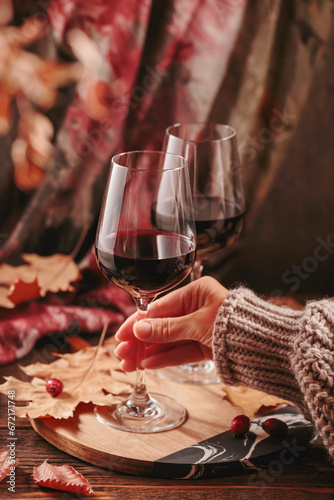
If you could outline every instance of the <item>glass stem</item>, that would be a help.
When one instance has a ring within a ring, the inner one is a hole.
[[[145,358],[145,342],[137,340],[138,344],[137,351],[137,364],[136,379],[134,388],[132,393],[129,398],[132,408],[138,413],[144,413],[145,411],[152,401],[152,400],[147,390],[145,374],[145,370],[140,368],[142,360]],[[142,299],[136,299],[136,304],[138,315],[139,320],[147,318],[148,313],[149,305],[152,300]]]
[[[190,274],[190,281],[192,282],[196,280],[201,278],[202,274],[203,268],[204,267],[202,261],[198,260],[196,260],[194,264],[193,268]],[[184,364],[185,369],[193,373],[195,373],[199,366],[203,365],[204,362],[196,362],[192,363],[189,363],[185,365]]]
[[[190,275],[190,280],[193,281],[197,280],[197,279],[201,278],[203,269],[203,263],[200,261],[195,261],[192,271]]]

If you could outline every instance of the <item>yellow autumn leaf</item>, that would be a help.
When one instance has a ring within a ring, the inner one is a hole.
[[[270,408],[271,410],[282,405],[292,405],[291,402],[255,389],[248,388],[243,386],[239,386],[235,387],[231,386],[224,386],[223,389],[224,394],[223,398],[232,404],[232,405],[241,407],[244,414],[251,418],[260,413],[266,413],[266,408]]]
[[[101,346],[96,356],[96,347],[88,347],[75,353],[60,355],[58,359],[48,364],[38,362],[25,367],[20,367],[25,374],[33,377],[30,382],[23,381],[14,377],[5,377],[6,382],[0,386],[0,392],[6,394],[10,389],[15,391],[15,401],[26,401],[26,406],[16,406],[16,416],[21,417],[29,417],[33,418],[46,417],[62,418],[66,419],[73,416],[75,410],[79,403],[91,403],[101,406],[118,403],[124,399],[124,395],[131,393],[131,386],[115,379],[113,375],[117,365],[117,361],[111,354],[110,347]],[[63,384],[63,391],[55,398],[46,391],[45,383],[50,378],[59,378]]]
[[[49,291],[56,293],[59,291],[69,291],[73,290],[71,283],[81,278],[81,274],[77,265],[69,255],[57,254],[45,257],[42,257],[36,254],[23,254],[23,260],[29,263],[36,274],[41,290],[41,296],[43,297]]]
[[[70,284],[81,278],[80,270],[70,255],[56,254],[46,257],[35,254],[24,254],[20,257],[28,264],[13,266],[5,263],[0,265],[0,307],[12,308],[17,304],[33,298],[44,297],[47,292],[72,291],[74,287]],[[33,296],[29,292],[29,287],[34,291]],[[16,300],[9,300],[16,296]]]

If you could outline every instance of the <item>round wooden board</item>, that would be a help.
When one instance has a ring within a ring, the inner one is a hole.
[[[299,449],[306,446],[312,436],[312,428],[294,409],[280,410],[284,419],[288,421],[291,435],[286,442],[264,435],[259,423],[259,419],[254,420],[246,440],[235,439],[229,430],[231,421],[235,415],[242,413],[241,409],[232,405],[223,399],[223,385],[217,384],[201,386],[197,385],[180,384],[161,378],[154,373],[147,372],[147,382],[150,391],[170,395],[183,404],[187,411],[187,420],[177,428],[168,431],[150,434],[129,433],[105,426],[97,420],[92,405],[79,405],[73,418],[66,419],[43,418],[30,420],[33,428],[45,439],[59,449],[83,460],[98,466],[129,474],[172,478],[177,477],[189,478],[231,475],[246,472],[255,467],[258,460],[263,464],[285,447],[287,442],[292,442],[298,437]]]

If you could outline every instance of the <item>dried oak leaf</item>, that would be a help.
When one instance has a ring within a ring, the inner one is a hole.
[[[32,476],[36,483],[41,486],[69,492],[73,492],[78,494],[89,495],[93,493],[93,490],[88,480],[72,467],[67,465],[57,466],[50,465],[46,459],[40,466],[34,467]]]
[[[45,257],[40,256],[36,254],[23,254],[22,259],[29,264],[17,266],[12,266],[5,263],[0,266],[0,307],[11,308],[20,303],[40,297],[44,297],[47,292],[73,291],[74,287],[70,284],[81,279],[81,273],[77,265],[69,255],[57,254]]]
[[[0,482],[8,475],[11,470],[17,466],[18,460],[11,459],[9,453],[9,451],[1,450],[0,451]]]
[[[41,287],[41,296],[44,296],[49,291],[56,293],[60,291],[72,291],[73,287],[71,283],[82,278],[77,265],[70,255],[56,254],[46,257],[42,257],[36,254],[23,254],[24,261],[28,262],[36,272],[37,277],[39,284]]]
[[[79,403],[91,403],[101,406],[117,403],[124,399],[124,395],[130,393],[131,386],[114,378],[112,374],[117,366],[117,360],[111,355],[111,351],[107,347],[101,346],[96,356],[96,347],[89,347],[74,353],[60,355],[58,359],[47,365],[39,362],[20,368],[26,374],[33,377],[29,383],[11,376],[5,378],[6,382],[0,386],[0,392],[6,394],[9,389],[15,390],[15,400],[20,401],[27,401],[26,406],[16,406],[16,417],[28,417],[32,418],[51,417],[58,419],[66,419],[73,416],[75,410]],[[57,378],[62,381],[64,387],[62,393],[55,398],[46,392],[45,383],[49,378]]]
[[[228,386],[224,386],[222,391],[226,394],[222,397],[233,405],[241,407],[244,414],[251,418],[252,418],[256,415],[265,414],[269,411],[266,409],[272,410],[283,405],[291,405],[291,402],[272,395],[270,395],[261,391],[241,386],[236,387]]]

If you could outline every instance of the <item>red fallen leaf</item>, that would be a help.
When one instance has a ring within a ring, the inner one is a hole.
[[[32,476],[36,483],[41,486],[55,489],[87,495],[94,493],[88,480],[73,468],[67,465],[57,466],[50,465],[46,459],[40,466],[34,467]]]
[[[36,277],[35,280],[31,282],[26,282],[18,278],[11,286],[7,295],[7,298],[15,305],[35,299],[41,296],[40,292],[41,288]]]
[[[9,451],[1,450],[0,451],[0,482],[8,475],[11,470],[17,466],[18,460],[11,459],[9,455]]]

